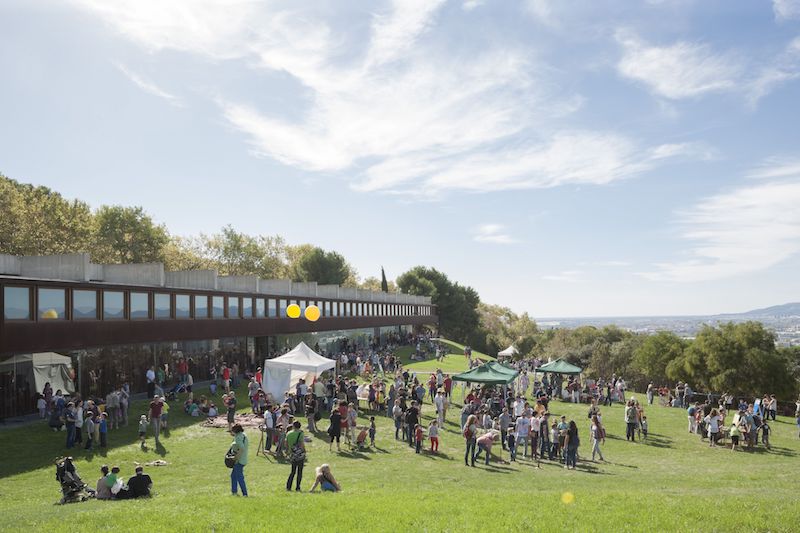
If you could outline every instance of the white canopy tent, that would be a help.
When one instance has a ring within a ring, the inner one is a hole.
[[[499,358],[508,357],[512,357],[517,354],[519,353],[517,349],[512,345],[505,349],[497,353]]]
[[[285,392],[291,390],[303,378],[309,383],[323,372],[336,367],[335,360],[328,359],[316,353],[304,343],[300,342],[295,348],[280,357],[265,360],[262,389],[276,400],[282,400]]]
[[[43,353],[19,354],[0,362],[0,372],[9,372],[17,375],[17,380],[27,379],[36,392],[42,392],[46,383],[50,383],[53,391],[60,390],[70,394],[75,392],[75,384],[73,379],[72,362],[71,358],[54,352],[41,352]]]

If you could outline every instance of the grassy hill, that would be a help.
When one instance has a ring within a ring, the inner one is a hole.
[[[443,361],[438,362],[432,357],[424,361],[411,361],[410,356],[415,350],[415,346],[404,346],[399,348],[396,353],[400,360],[406,368],[413,372],[434,372],[440,368],[446,373],[459,373],[465,371],[468,367],[467,360],[463,354],[464,345],[445,339],[443,339],[439,342],[449,348],[450,353],[445,356]],[[473,358],[478,358],[484,360],[493,360],[495,358],[474,350],[472,351]]]
[[[259,432],[250,430],[250,462],[245,471],[250,498],[231,497],[229,473],[222,460],[232,438],[223,430],[204,427],[174,404],[170,414],[173,427],[160,452],[139,450],[134,425],[111,433],[107,451],[91,455],[81,450],[72,450],[80,475],[94,486],[101,464],[119,465],[125,478],[133,473],[134,463],[164,458],[169,466],[145,469],[153,478],[157,495],[149,500],[86,503],[56,506],[60,493],[51,460],[63,453],[64,433],[54,433],[43,423],[0,431],[3,458],[0,462],[0,529],[11,531],[95,531],[112,529],[122,531],[298,531],[472,531],[482,527],[498,531],[751,531],[755,530],[796,531],[800,518],[796,492],[800,460],[800,442],[793,420],[781,417],[773,425],[773,451],[732,452],[724,448],[712,449],[687,432],[684,411],[656,406],[646,409],[652,435],[647,442],[626,442],[621,405],[602,409],[609,436],[603,449],[607,463],[580,462],[577,471],[565,471],[561,465],[545,461],[538,468],[530,459],[465,468],[457,405],[450,410],[439,454],[416,454],[406,445],[394,439],[392,422],[379,414],[377,448],[362,452],[330,453],[322,432],[310,442],[303,486],[310,489],[314,467],[328,462],[345,491],[338,494],[286,493],[285,482],[290,470],[289,464],[255,455]],[[590,457],[586,406],[552,402],[551,412],[576,420],[581,430],[581,458]],[[565,491],[574,494],[574,504],[561,503]],[[423,412],[426,427],[433,410],[426,403]],[[139,402],[130,413],[143,413],[144,405]]]

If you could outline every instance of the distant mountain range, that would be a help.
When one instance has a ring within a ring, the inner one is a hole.
[[[741,313],[730,313],[718,315],[716,316],[730,317],[734,316],[749,317],[777,317],[800,316],[800,302],[796,302],[792,303],[787,303],[782,305],[778,305],[760,309],[753,310]]]

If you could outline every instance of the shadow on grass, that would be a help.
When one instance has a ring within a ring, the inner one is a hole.
[[[745,450],[751,453],[768,455],[772,454],[777,455],[788,457],[794,457],[798,456],[798,453],[792,450],[786,448],[773,446],[768,450],[762,446],[761,446],[748,450],[745,447]]]
[[[0,434],[0,445],[6,457],[19,457],[25,460],[9,461],[0,461],[0,478],[11,476],[30,471],[52,466],[55,458],[69,455],[78,460],[84,460],[90,463],[99,456],[113,463],[116,449],[132,445],[138,445],[138,421],[140,414],[146,414],[149,408],[150,400],[135,400],[129,408],[129,425],[108,432],[108,448],[99,448],[97,442],[93,451],[86,450],[82,447],[65,449],[65,431],[53,432],[45,420],[37,421],[14,428],[5,429]],[[172,430],[193,426],[198,426],[203,422],[202,418],[192,417],[183,412],[183,403],[185,396],[181,395],[180,399],[170,402],[170,426]],[[163,458],[168,454],[169,438],[168,434],[162,433],[162,443],[157,447],[153,447],[154,442],[151,428],[148,427],[147,441],[148,449],[143,454],[155,453]],[[195,398],[204,393],[210,400],[218,400],[219,396],[211,396],[208,388],[195,392]],[[246,394],[244,386],[240,394]],[[244,408],[238,412],[245,412]]]

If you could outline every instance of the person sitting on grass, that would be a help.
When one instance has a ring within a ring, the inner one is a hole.
[[[109,468],[107,465],[102,465],[100,471],[101,469],[102,476],[98,480],[96,486],[96,493],[95,497],[100,500],[109,500],[112,498],[111,489],[111,485],[108,484]]]
[[[137,466],[135,470],[135,475],[128,480],[129,495],[131,498],[148,497],[151,495],[152,481],[149,475],[143,473],[143,466]]]
[[[319,485],[322,491],[338,492],[342,489],[332,474],[328,464],[323,464],[316,469],[316,473],[315,482],[309,492],[314,492]]]

